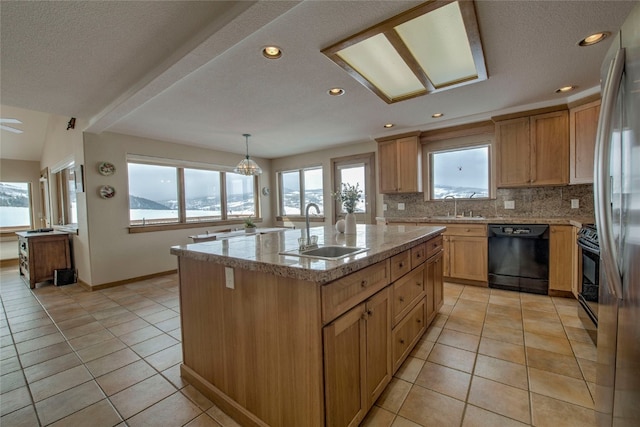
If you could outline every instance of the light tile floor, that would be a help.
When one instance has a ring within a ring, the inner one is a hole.
[[[30,291],[13,268],[0,270],[0,425],[5,426],[180,426],[238,426],[235,422],[179,376],[181,357],[178,286],[176,274],[96,292],[88,292],[76,285],[57,287],[45,283]],[[594,426],[593,398],[596,352],[577,316],[576,302],[571,300],[493,290],[447,283],[445,287],[445,305],[419,344],[397,373],[362,425],[408,427],[415,426]]]

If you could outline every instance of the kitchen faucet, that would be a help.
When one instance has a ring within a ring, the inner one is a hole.
[[[454,203],[454,217],[457,217],[457,200],[454,196],[450,195],[448,195],[444,197],[444,200],[449,199],[453,199]],[[449,212],[448,211],[447,216],[449,216]]]
[[[320,210],[317,204],[313,203],[308,203],[305,209],[306,234],[306,242],[304,246],[307,246],[311,244],[310,228],[309,217],[309,210],[312,206],[315,210],[316,214],[320,214]]]

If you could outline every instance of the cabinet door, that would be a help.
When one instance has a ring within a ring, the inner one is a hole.
[[[388,193],[394,193],[398,191],[398,153],[396,141],[392,140],[378,143],[378,147],[379,183],[379,192],[383,194]]]
[[[365,303],[357,306],[327,326],[323,330],[325,370],[325,407],[326,425],[331,426],[357,426],[367,412],[367,406],[365,389],[366,367],[366,320]]]
[[[417,136],[402,138],[397,140],[398,170],[398,192],[422,192],[421,166],[421,151],[419,141]]]
[[[595,144],[600,107],[600,102],[599,100],[571,109],[569,121],[570,125],[570,184],[593,183]]]
[[[365,385],[367,410],[373,405],[391,379],[392,374],[391,357],[391,314],[389,292],[391,287],[388,287],[383,290],[368,300],[365,304],[366,322],[366,380]]]
[[[575,274],[577,262],[577,248],[575,227],[564,225],[552,225],[550,228],[549,253],[549,289],[558,291],[571,292],[574,286]]]
[[[486,282],[488,279],[487,265],[488,251],[486,237],[475,237],[449,236],[449,268],[450,277]]]
[[[427,327],[432,322],[441,306],[442,306],[443,296],[443,251],[426,260],[424,275],[425,274],[426,306]]]
[[[529,184],[530,180],[530,124],[529,117],[523,117],[521,118],[513,119],[496,122],[497,166],[497,187],[503,187],[523,186]]]
[[[569,137],[568,114],[566,110],[533,116],[531,118],[531,184],[536,185],[554,185],[567,184],[569,180],[568,172],[569,164]]]

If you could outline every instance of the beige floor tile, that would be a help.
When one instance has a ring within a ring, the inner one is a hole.
[[[537,427],[556,427],[559,425],[566,427],[595,427],[597,424],[594,410],[565,402],[535,393],[531,393],[532,410],[533,424]],[[562,420],[560,425],[559,421]]]
[[[530,423],[529,392],[513,387],[493,381],[476,376],[473,376],[469,394],[468,403],[499,414],[519,421],[525,423]]]
[[[0,375],[4,375],[13,372],[22,370],[21,369],[19,358],[16,356],[8,359],[4,359],[0,364]]]
[[[58,330],[54,324],[48,324],[48,325],[26,330],[22,332],[14,333],[13,336],[13,340],[16,344],[22,342],[37,338],[54,333],[58,332]]]
[[[563,316],[561,317],[561,321],[564,326],[575,327],[579,328],[583,326],[582,321],[579,317],[572,315],[570,316]]]
[[[487,312],[488,299],[488,295],[485,295],[482,302],[477,300],[471,299],[466,299],[461,296],[461,297],[457,302],[452,313],[459,312],[459,314],[463,314],[466,312],[473,312],[475,316],[475,314],[479,314],[483,315]]]
[[[519,331],[523,330],[522,319],[515,319],[508,316],[498,314],[488,313],[485,321],[484,326],[491,326],[496,328],[509,329],[513,329]]]
[[[31,404],[31,397],[28,389],[26,386],[3,393],[0,397],[0,415],[3,416]]]
[[[597,361],[597,350],[595,345],[591,342],[571,341],[570,343],[574,353],[577,358],[586,359],[595,362]]]
[[[154,326],[150,325],[141,329],[124,334],[119,337],[121,341],[129,346],[132,346],[147,340],[158,336],[164,333]]]
[[[426,362],[421,371],[416,379],[415,384],[432,390],[445,395],[464,401],[466,398],[470,382],[471,375],[467,373],[431,362]]]
[[[23,372],[19,371],[16,371],[0,376],[0,395],[10,391],[23,387],[27,385]]]
[[[445,299],[443,304],[440,309],[439,308],[438,314],[447,315],[449,315],[453,308],[455,303],[455,301],[453,301],[449,302]]]
[[[172,385],[178,389],[182,389],[190,384],[182,378],[180,374],[180,365],[178,364],[172,366],[169,368],[162,371],[161,373]]]
[[[127,419],[149,407],[172,394],[176,391],[172,385],[160,375],[155,375],[124,390],[110,397],[111,401],[122,416]]]
[[[118,324],[114,326],[107,328],[116,336],[120,336],[139,329],[149,326],[149,323],[144,320],[140,318],[136,318],[136,319],[123,323]]]
[[[394,377],[378,399],[376,405],[393,413],[397,413],[404,402],[412,386],[412,383]]]
[[[169,319],[161,322],[155,323],[155,326],[160,329],[166,332],[167,332],[180,328],[181,324],[180,319],[179,317],[174,317]]]
[[[474,371],[474,375],[478,376],[525,390],[528,390],[527,368],[523,365],[479,354],[477,358]]]
[[[516,308],[520,309],[521,304],[519,298],[506,297],[502,295],[498,295],[492,294],[489,299],[489,304]]]
[[[558,322],[561,320],[555,311],[555,309],[552,311],[546,311],[528,310],[523,304],[522,315],[523,319],[540,320],[544,320],[554,322]]]
[[[51,425],[51,427],[65,427],[69,426],[78,427],[107,427],[114,426],[120,423],[122,419],[107,399],[104,399],[68,416]]]
[[[444,329],[440,335],[437,341],[438,343],[447,345],[469,351],[477,351],[480,339],[479,335],[468,334],[450,329]]]
[[[202,414],[184,426],[187,427],[223,427],[207,414]]]
[[[96,378],[96,380],[108,397],[156,374],[156,371],[143,360],[139,360],[123,367],[110,372],[102,376]]]
[[[177,392],[141,412],[127,420],[127,424],[131,427],[157,425],[163,425],[180,426],[185,424],[194,419],[203,412],[201,409],[179,392]]]
[[[48,425],[89,406],[101,400],[105,397],[101,390],[94,381],[90,381],[36,403],[36,408],[39,418],[43,425]]]
[[[435,342],[426,340],[424,336],[417,344],[415,348],[412,351],[410,355],[417,358],[425,360],[427,359],[430,352],[435,344]]]
[[[508,361],[521,364],[525,364],[526,362],[524,346],[496,340],[490,338],[482,337],[479,348],[478,353]]]
[[[578,364],[582,372],[583,378],[588,382],[596,383],[597,362],[585,359],[577,358]]]
[[[431,325],[429,326],[440,327],[444,327],[445,324],[448,318],[448,315],[443,315],[445,314],[438,313],[435,317]]]
[[[436,342],[443,328],[439,327],[430,326],[427,330],[423,337],[423,339],[429,341]]]
[[[395,418],[395,414],[380,407],[374,406],[369,412],[365,418],[360,425],[362,427],[390,427],[392,423]]]
[[[483,320],[474,320],[466,318],[450,315],[445,325],[445,328],[455,330],[462,332],[471,334],[480,335],[482,330],[483,324]]]
[[[556,312],[555,306],[549,298],[539,300],[535,301],[531,301],[524,299],[526,300],[521,300],[521,305],[523,310],[534,311],[550,312],[555,314]]]
[[[55,344],[60,343],[65,341],[64,337],[60,332],[56,332],[16,344],[16,349],[18,354],[22,354],[38,350]]]
[[[563,354],[552,352],[531,347],[526,347],[527,357],[527,366],[556,373],[578,379],[582,379],[583,377],[575,357]]]
[[[424,427],[419,424],[413,422],[405,418],[400,416],[396,416],[395,420],[393,422],[391,427]]]
[[[113,353],[126,347],[126,346],[120,339],[113,337],[115,338],[108,339],[98,344],[88,347],[83,348],[77,351],[78,356],[82,359],[83,362],[88,362],[107,355]]]
[[[39,318],[23,322],[11,322],[11,330],[13,333],[17,333],[25,331],[31,329],[44,326],[53,324],[52,320],[48,317],[44,316]]]
[[[430,362],[436,363],[465,372],[472,373],[475,361],[476,353],[467,351],[444,345],[436,344],[430,354],[427,360]]]
[[[182,346],[178,342],[178,344],[153,354],[145,358],[146,361],[158,371],[162,371],[174,365],[178,364],[182,362]]]
[[[24,374],[28,381],[32,383],[54,374],[73,368],[82,364],[82,361],[73,353],[68,353],[63,355],[37,364],[24,369]]]
[[[194,387],[192,385],[188,385],[180,391],[203,411],[207,410],[213,406],[213,403],[205,396]]]
[[[593,401],[585,381],[534,368],[529,368],[530,391],[580,406],[593,410]]]
[[[472,405],[467,405],[462,426],[463,427],[525,427],[530,424],[524,424],[520,422],[486,410]]]
[[[408,357],[402,365],[395,374],[395,377],[411,383],[414,383],[422,368],[425,362],[424,360],[412,357]]]
[[[462,418],[465,403],[463,402],[421,387],[414,385],[408,395],[398,415],[424,426],[455,426],[460,425]]]
[[[174,338],[164,333],[153,337],[139,343],[131,346],[132,350],[142,357],[145,357],[170,347],[178,343]]]
[[[69,344],[77,351],[78,351],[84,348],[99,344],[107,340],[114,338],[114,336],[108,329],[104,329],[80,337],[69,340]]]
[[[522,330],[506,328],[485,322],[482,333],[483,337],[518,345],[524,345],[524,335]]]
[[[100,320],[100,322],[105,328],[109,328],[129,322],[140,318],[137,315],[125,309],[127,311],[123,314],[119,314],[108,317]]]
[[[0,425],[4,426],[17,427],[29,427],[38,426],[39,424],[35,410],[35,409],[32,405],[28,405],[28,406],[5,415],[0,418]]]
[[[66,339],[69,340],[93,333],[105,330],[106,328],[97,321],[93,321],[84,325],[79,326],[63,331],[63,333]]]
[[[133,351],[128,348],[126,348],[86,363],[86,365],[89,370],[95,377],[99,377],[117,369],[130,364],[140,359]]]
[[[593,342],[587,331],[584,327],[574,327],[565,325],[564,327],[566,334],[570,341]]]
[[[523,324],[525,332],[529,332],[536,333],[542,335],[549,335],[557,337],[565,338],[566,336],[564,329],[558,322],[554,322],[542,320],[534,319],[524,319]]]
[[[573,352],[568,340],[569,339],[537,334],[525,331],[525,343],[526,347],[532,347],[552,352],[573,356]]]
[[[113,316],[121,316],[130,313],[128,310],[118,305],[117,306],[109,308],[104,309],[99,311],[95,311],[90,314],[95,319],[99,321],[109,318]]]
[[[23,367],[26,368],[43,362],[72,352],[73,350],[66,341],[42,349],[24,354],[20,356],[20,361]]]
[[[43,400],[53,395],[77,386],[93,379],[93,378],[87,369],[83,364],[75,367],[58,373],[29,384],[32,396],[35,402]]]
[[[236,422],[227,415],[219,408],[215,405],[206,412],[210,416],[216,421],[224,427],[241,427]]]

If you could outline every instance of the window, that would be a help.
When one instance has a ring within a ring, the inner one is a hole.
[[[356,165],[342,166],[338,166],[338,179],[340,186],[335,190],[339,192],[342,188],[342,184],[349,184],[353,186],[357,185],[363,192],[363,197],[360,201],[356,203],[354,213],[362,213],[366,212],[366,205],[367,207],[365,188],[366,188],[365,179],[365,164],[354,164]],[[339,213],[345,213],[343,206],[339,204]]]
[[[156,162],[150,161],[136,161],[130,159],[128,163],[129,183],[130,225],[141,225],[208,222],[241,219],[251,216],[259,216],[256,201],[257,177],[240,175],[227,171],[197,167],[181,162],[162,159]]]
[[[314,203],[318,205],[322,214],[324,212],[323,201],[323,176],[322,167],[309,168],[279,172],[278,174],[279,192],[278,190],[280,213],[281,216],[300,216],[304,215],[304,208],[309,203]]]
[[[28,229],[32,227],[31,203],[30,184],[25,182],[0,182],[0,229]]]
[[[52,175],[52,185],[51,189],[53,193],[52,197],[53,209],[53,224],[61,226],[77,226],[78,221],[77,217],[76,184],[75,167],[73,162],[71,162],[53,172]]]
[[[465,143],[447,141],[443,141],[436,144],[426,146],[425,150],[428,161],[429,177],[428,188],[429,200],[441,200],[448,196],[452,196],[458,199],[483,198],[490,198],[494,192],[491,186],[491,141],[486,141],[479,142],[477,137],[469,140]]]
[[[344,182],[355,186],[357,183],[362,191],[362,200],[356,204],[355,211],[356,217],[358,222],[371,224],[375,223],[375,208],[376,204],[375,177],[375,153],[365,153],[355,155],[331,159],[332,181],[332,192],[341,190]],[[334,208],[333,223],[345,214],[342,204],[334,200]]]

